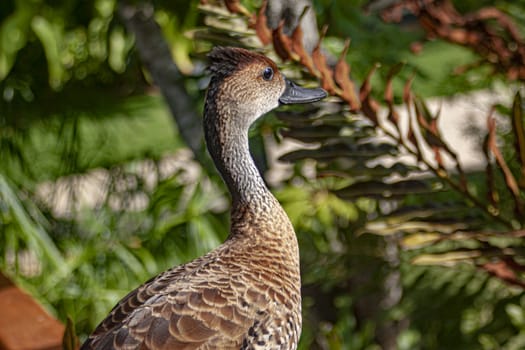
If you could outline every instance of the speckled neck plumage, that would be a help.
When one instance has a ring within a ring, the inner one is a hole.
[[[238,110],[226,101],[220,101],[220,85],[212,81],[209,88],[205,106],[204,123],[205,135],[209,152],[216,166],[227,185],[232,197],[233,205],[259,205],[259,200],[268,201],[272,197],[258,171],[249,152],[248,137],[249,125],[244,125],[240,122],[231,122],[236,120],[243,121],[245,117],[237,117]]]
[[[250,215],[251,227],[258,227],[262,225],[271,229],[262,230],[261,234],[266,236],[276,234],[272,238],[282,244],[284,240],[292,240],[285,245],[292,245],[290,253],[295,254],[293,263],[298,263],[298,253],[295,234],[287,216],[278,202],[266,186],[249,152],[249,144],[248,133],[250,125],[241,121],[255,119],[257,115],[250,118],[244,115],[235,115],[239,113],[254,113],[250,110],[245,108],[235,108],[236,102],[221,100],[221,89],[224,82],[217,79],[212,78],[208,90],[204,114],[204,129],[208,150],[217,168],[227,185],[232,197],[232,227],[230,235],[243,234],[242,230],[235,229],[241,223],[243,227],[247,220],[246,215]],[[275,232],[271,227],[280,228],[279,232]],[[255,240],[268,237],[251,237]],[[253,229],[249,231],[254,236]]]

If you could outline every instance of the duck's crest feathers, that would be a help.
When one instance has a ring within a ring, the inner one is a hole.
[[[216,78],[223,79],[240,70],[250,64],[258,61],[268,65],[277,70],[273,62],[261,54],[246,50],[247,49],[228,47],[222,47],[218,46],[212,49],[212,51],[207,55],[210,60],[209,70]]]

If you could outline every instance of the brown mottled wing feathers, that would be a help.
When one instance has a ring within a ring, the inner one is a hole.
[[[212,263],[197,267],[203,260],[199,259],[191,263],[168,271],[145,284],[129,294],[114,308],[110,314],[99,326],[84,345],[82,349],[193,349],[240,347],[244,337],[256,314],[253,310],[254,305],[247,302],[238,304],[238,300],[242,300],[244,295],[248,297],[255,292],[247,292],[246,284],[235,280],[239,277],[226,273],[220,274],[213,272],[217,265]],[[178,290],[169,290],[175,286]],[[235,289],[230,287],[236,285]]]

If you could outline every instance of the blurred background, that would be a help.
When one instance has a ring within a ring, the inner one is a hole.
[[[205,53],[215,45],[235,45],[260,50],[276,60],[286,75],[306,85],[322,84],[333,96],[316,106],[283,108],[259,121],[251,131],[251,151],[263,175],[291,218],[300,242],[303,285],[303,332],[299,349],[525,349],[525,244],[525,121],[522,95],[525,76],[525,1],[398,0],[230,1],[5,0],[0,2],[0,269],[63,323],[70,317],[82,341],[120,298],[155,274],[212,250],[226,238],[229,225],[229,195],[203,148],[201,113],[207,81]],[[296,23],[306,35],[301,41]]]

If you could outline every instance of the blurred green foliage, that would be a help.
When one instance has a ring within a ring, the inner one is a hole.
[[[71,316],[81,337],[89,333],[123,295],[158,272],[196,257],[218,245],[228,233],[228,197],[220,179],[189,159],[177,160],[184,148],[166,108],[139,61],[133,39],[117,16],[117,0],[80,1],[30,0],[0,1],[0,202],[0,267],[64,322]],[[367,223],[382,217],[381,202],[374,197],[345,201],[330,191],[351,184],[347,179],[314,179],[305,175],[303,164],[295,166],[289,179],[273,189],[295,225],[301,248],[305,322],[300,349],[379,349],[377,333],[403,325],[397,338],[398,349],[519,349],[525,346],[525,301],[522,290],[506,285],[468,265],[458,265],[453,269],[436,266],[414,266],[411,262],[415,252],[399,250],[397,263],[384,258],[388,245],[383,237],[368,234],[356,235]],[[469,50],[437,40],[426,44],[422,54],[412,55],[409,44],[424,37],[422,31],[410,22],[402,26],[382,23],[377,17],[363,14],[364,1],[321,0],[313,2],[320,23],[330,24],[325,46],[332,53],[339,54],[346,36],[353,38],[348,57],[354,77],[360,82],[376,61],[387,67],[404,60],[406,67],[394,82],[399,93],[406,78],[415,73],[414,89],[423,97],[452,94],[509,82],[478,69],[459,75],[452,74],[454,68],[477,60]],[[202,25],[203,17],[195,1],[156,1],[155,17],[169,43],[176,63],[187,75],[185,83],[190,91],[203,97],[202,75],[194,70],[195,45],[186,32]],[[398,278],[402,296],[393,306],[367,314],[357,309],[384,290],[387,278]],[[523,21],[525,6],[521,2],[484,1],[507,10]],[[268,140],[279,121],[272,117],[257,124],[257,132]],[[103,192],[95,203],[81,201],[83,191],[93,191],[93,186]],[[455,1],[461,11],[479,8],[481,1]],[[381,70],[372,83],[381,92],[387,69]],[[430,252],[449,250],[451,242],[426,249]],[[405,205],[421,203],[420,197],[407,198]],[[435,198],[446,203],[450,192]],[[511,147],[506,147],[506,158],[512,159]],[[257,8],[260,2],[252,1],[246,7]],[[265,153],[262,142],[254,152]]]

